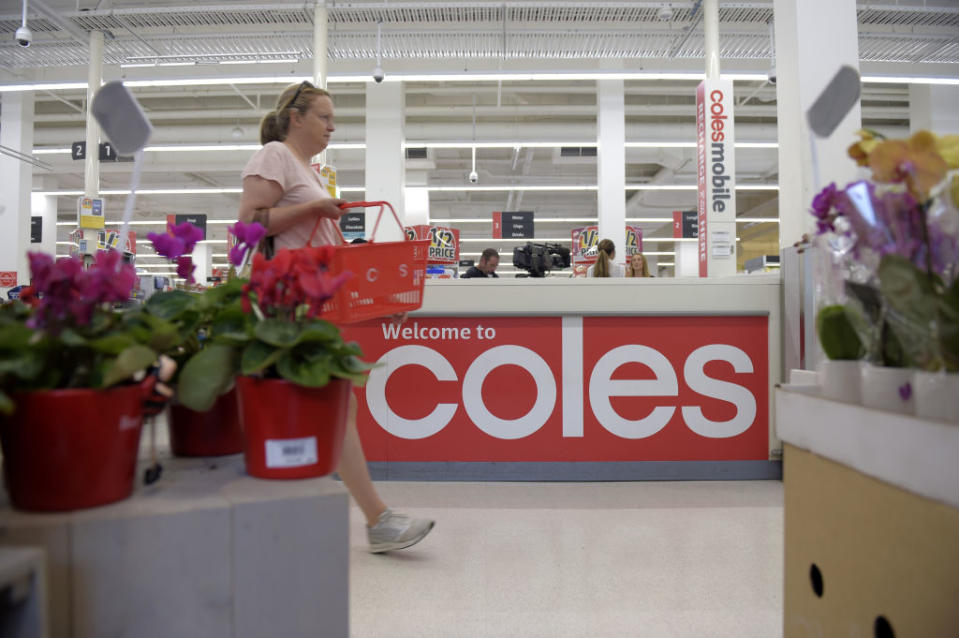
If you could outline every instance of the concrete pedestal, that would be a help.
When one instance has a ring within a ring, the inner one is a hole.
[[[241,455],[212,459],[163,459],[164,473],[158,484],[142,487],[142,466],[133,498],[110,506],[62,514],[27,514],[6,508],[0,509],[0,544],[40,546],[46,551],[51,638],[202,636],[206,638],[247,638],[271,636],[348,636],[348,497],[344,489],[331,479],[292,481],[263,481],[246,476]]]

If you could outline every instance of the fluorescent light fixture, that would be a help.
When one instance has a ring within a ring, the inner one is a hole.
[[[638,190],[661,191],[695,191],[699,188],[695,185],[658,184],[639,184],[637,185],[626,185],[625,190]]]
[[[627,148],[651,148],[655,149],[662,148],[696,148],[696,142],[674,141],[669,142],[665,141],[661,142],[650,142],[627,142],[623,145]]]
[[[0,85],[0,92],[15,92],[38,91],[71,90],[87,89],[87,82],[61,82],[57,83],[49,82],[47,83],[18,84]]]
[[[291,76],[241,77],[226,77],[192,78],[161,80],[130,80],[124,81],[124,85],[129,88],[169,87],[180,86],[200,86],[223,85],[278,84],[292,84],[314,80],[309,76]]]
[[[424,188],[428,191],[449,191],[453,192],[472,191],[584,191],[597,191],[597,185],[510,185],[488,186],[465,186],[428,186]]]
[[[543,218],[535,217],[535,223],[593,223],[597,222],[597,218],[593,217],[571,218]],[[448,224],[471,223],[492,223],[492,218],[464,218],[460,219],[454,218],[446,219],[430,219],[431,223],[439,224],[450,223]]]
[[[959,85],[959,77],[933,77],[911,76],[892,76],[870,75],[864,75],[861,79],[863,83],[894,84],[919,84],[942,85]]]
[[[752,149],[774,149],[779,148],[778,142],[737,142],[733,145],[737,148]]]
[[[71,150],[70,148],[43,148],[39,149],[35,149],[31,152],[36,155],[49,154],[70,154]]]
[[[259,144],[210,144],[208,145],[168,145],[148,146],[144,148],[144,152],[189,152],[212,151],[244,151],[248,150],[252,151],[259,150],[263,146]]]
[[[778,184],[736,184],[736,190],[751,191],[778,191],[779,187]]]
[[[671,267],[675,266],[674,262],[660,262],[654,265],[658,266]]]
[[[628,223],[669,223],[675,221],[670,217],[654,217],[652,218],[627,218],[625,221]]]
[[[772,223],[779,224],[781,219],[777,218],[752,218],[745,217],[741,218],[736,218],[736,223]]]
[[[241,188],[172,188],[168,189],[137,189],[137,195],[176,195],[199,194],[238,194],[242,192]],[[82,190],[66,190],[64,191],[34,191],[35,194],[47,196],[79,196],[84,194]],[[124,189],[108,189],[99,191],[99,196],[112,195],[128,195],[130,190]]]
[[[510,242],[516,243],[535,242],[567,242],[571,241],[571,237],[557,238],[537,238],[525,238],[521,239],[509,238],[498,239],[490,238],[461,238],[459,243],[473,243]]]
[[[553,142],[547,141],[505,142],[474,142],[470,141],[450,142],[426,141],[422,142],[408,141],[403,143],[403,148],[429,148],[438,149],[479,148],[553,148],[566,146],[581,147],[596,147],[598,143],[594,140],[589,141],[575,141]]]

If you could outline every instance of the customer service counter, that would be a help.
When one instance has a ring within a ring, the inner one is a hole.
[[[778,274],[708,279],[517,279],[428,281],[423,307],[400,325],[380,320],[351,327],[346,336],[360,343],[368,360],[380,362],[365,388],[358,388],[360,433],[376,479],[546,480],[633,480],[771,478],[782,475],[771,405],[772,387],[781,380],[781,284]]]

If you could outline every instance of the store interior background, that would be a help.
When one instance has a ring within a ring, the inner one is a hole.
[[[362,199],[372,171],[366,148],[368,106],[403,77],[402,92],[407,187],[427,187],[429,222],[461,229],[461,259],[477,259],[484,247],[496,247],[503,256],[500,275],[514,274],[509,256],[516,241],[490,239],[492,211],[535,211],[535,241],[569,241],[572,228],[597,222],[597,83],[589,79],[550,78],[548,73],[593,72],[703,73],[702,15],[697,2],[457,3],[368,2],[328,3],[329,88],[335,97],[337,129],[326,159],[336,167],[345,199]],[[105,30],[103,78],[143,80],[230,77],[308,77],[313,73],[314,3],[233,3],[227,8],[199,3],[44,0],[46,17],[31,16],[34,46],[21,49],[11,36],[19,24],[20,1],[4,0],[0,14],[1,31],[12,34],[0,43],[0,83],[85,81],[89,43],[81,38],[89,29]],[[258,121],[271,107],[284,84],[276,81],[245,84],[141,87],[132,89],[156,128],[150,145],[167,149],[147,152],[133,224],[139,236],[137,265],[157,275],[173,272],[142,238],[162,228],[168,214],[206,213],[214,267],[226,267],[226,227],[236,216],[241,169],[258,144]],[[735,81],[738,269],[755,256],[779,255],[777,88],[768,78],[773,67],[773,1],[719,3],[722,72],[749,77]],[[700,79],[625,79],[626,222],[642,226],[652,273],[667,277],[676,274],[671,213],[696,208],[695,89]],[[959,7],[943,2],[857,3],[860,67],[862,75],[952,76],[959,61]],[[70,159],[70,143],[84,139],[85,89],[33,92],[33,157],[44,164],[33,169],[34,215],[57,213],[56,252],[67,255],[76,223],[76,197],[84,186],[84,162]],[[959,87],[866,81],[862,88],[862,125],[898,138],[909,133],[912,109],[940,91],[959,93]],[[128,189],[132,163],[100,163],[100,191]],[[107,221],[119,219],[123,196],[106,194]],[[385,83],[373,83],[379,24]],[[488,75],[520,72],[545,74],[537,79],[501,80]],[[475,144],[478,184],[468,183]],[[461,75],[429,82],[425,74]]]

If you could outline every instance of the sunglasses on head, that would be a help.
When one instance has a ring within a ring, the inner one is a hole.
[[[303,81],[299,86],[293,95],[292,99],[288,102],[284,109],[292,108],[304,88],[315,88],[313,84],[308,81]]]

